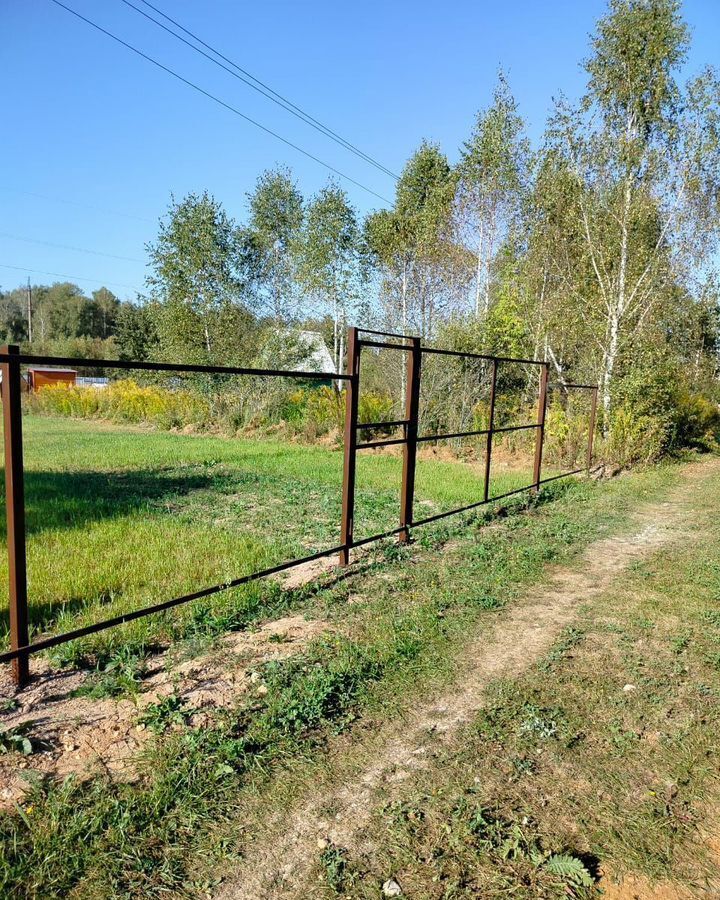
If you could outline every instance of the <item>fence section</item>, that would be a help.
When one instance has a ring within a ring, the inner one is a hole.
[[[301,564],[336,555],[341,566],[349,565],[351,550],[395,535],[403,544],[410,540],[411,529],[529,490],[538,491],[542,484],[585,471],[581,468],[542,479],[543,450],[550,366],[546,362],[466,353],[422,346],[420,338],[351,327],[348,331],[346,374],[115,360],[95,360],[22,354],[16,345],[0,348],[5,458],[5,484],[9,573],[10,650],[0,653],[0,663],[10,662],[15,683],[22,685],[29,679],[29,658],[31,654],[290,569]],[[25,365],[65,366],[142,371],[254,376],[341,382],[345,388],[344,454],[340,543],[333,547],[97,623],[30,642],[27,585],[22,422],[22,384],[21,367]],[[419,435],[419,412],[423,356],[442,355],[485,361],[491,369],[488,428],[448,434]],[[473,436],[485,438],[485,454],[483,500],[415,520],[414,509],[418,445],[426,442]],[[398,528],[359,539],[354,538],[356,460],[359,451],[401,444],[403,456]],[[404,419],[392,422],[359,423],[360,361],[363,347],[399,350],[406,354]],[[499,363],[518,363],[540,367],[536,422],[497,427],[494,423]],[[532,483],[496,496],[490,496],[490,470],[494,434],[533,429],[536,435]],[[592,395],[585,468],[591,468],[597,404],[597,387],[589,385],[562,384],[563,390],[588,390]],[[358,440],[363,432],[389,428],[403,428],[403,437],[384,440]]]

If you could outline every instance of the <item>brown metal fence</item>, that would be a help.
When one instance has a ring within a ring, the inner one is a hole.
[[[541,477],[550,366],[547,362],[460,352],[422,346],[421,338],[352,327],[348,331],[347,373],[343,374],[113,360],[97,360],[21,354],[19,346],[0,347],[0,370],[2,386],[9,593],[10,650],[0,653],[0,663],[11,663],[14,680],[21,686],[29,680],[29,655],[63,643],[290,569],[299,565],[337,554],[341,566],[349,565],[351,549],[397,535],[402,544],[410,541],[410,529],[526,491],[538,491],[542,484],[591,469],[598,391],[594,385],[563,384],[562,388],[591,391],[586,467],[545,478]],[[22,365],[65,366],[235,376],[240,375],[345,382],[344,456],[340,544],[327,549],[90,625],[30,642],[27,580],[22,423]],[[490,367],[489,423],[486,429],[418,436],[422,358],[430,354],[485,361]],[[413,516],[417,449],[419,443],[446,439],[486,436],[483,500],[416,520]],[[356,540],[353,533],[357,452],[361,450],[402,444],[403,456],[399,527]],[[405,404],[404,419],[392,422],[359,423],[360,356],[363,347],[396,350],[406,353]],[[540,367],[537,421],[525,424],[499,427],[494,425],[498,364],[517,363]],[[536,435],[532,483],[490,498],[489,493],[493,438],[495,434],[534,429]],[[402,427],[403,438],[358,442],[358,432]]]

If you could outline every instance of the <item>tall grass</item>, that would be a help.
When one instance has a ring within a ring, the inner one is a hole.
[[[143,386],[130,378],[113,382],[103,388],[82,387],[59,384],[45,386],[30,397],[30,405],[34,411],[45,414],[85,418],[104,418],[120,422],[139,423],[146,422],[164,428],[178,427],[190,424],[205,425],[210,419],[210,404],[198,393],[184,389],[170,390],[153,386]]]

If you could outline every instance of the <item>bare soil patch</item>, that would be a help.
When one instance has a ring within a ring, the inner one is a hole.
[[[144,709],[170,695],[181,697],[195,724],[202,724],[215,709],[232,706],[246,692],[263,688],[254,668],[270,660],[283,659],[299,651],[318,635],[328,631],[327,623],[295,615],[268,622],[255,631],[238,632],[225,636],[210,652],[176,665],[167,653],[154,658],[140,693],[132,697],[99,699],[74,695],[90,676],[91,672],[78,670],[53,672],[44,663],[44,671],[36,664],[37,675],[30,686],[15,696],[17,707],[0,714],[0,730],[11,732],[24,727],[37,750],[26,757],[16,753],[0,755],[0,808],[9,808],[21,801],[28,788],[27,774],[33,773],[63,777],[72,774],[84,779],[103,770],[118,779],[133,780],[136,776],[136,760],[153,733],[137,722]],[[12,697],[15,689],[8,683],[0,686],[0,696]]]

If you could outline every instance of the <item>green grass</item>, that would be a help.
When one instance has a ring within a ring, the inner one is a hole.
[[[717,474],[695,489],[687,540],[677,542],[636,564],[603,595],[585,605],[575,626],[566,630],[548,655],[519,678],[494,683],[482,713],[450,746],[437,746],[433,768],[409,782],[398,798],[377,809],[367,833],[384,835],[368,856],[333,848],[342,859],[343,893],[329,885],[321,896],[370,900],[388,871],[397,876],[408,896],[427,898],[602,897],[603,884],[594,882],[600,870],[617,877],[627,873],[645,880],[626,887],[628,896],[680,896],[679,888],[698,898],[716,893],[719,872],[714,842],[720,797],[717,735],[720,724],[720,614],[720,531],[714,501],[720,482]]]
[[[394,550],[359,573],[301,597],[306,614],[326,618],[335,632],[316,641],[301,654],[263,668],[267,694],[251,696],[232,709],[218,709],[213,722],[198,728],[182,724],[182,709],[174,702],[151,712],[158,734],[140,768],[141,779],[136,784],[118,784],[101,777],[80,785],[75,781],[39,783],[18,813],[0,817],[0,888],[7,897],[35,896],[75,898],[205,896],[215,882],[214,862],[226,870],[235,853],[242,852],[248,821],[263,821],[249,810],[281,808],[293,799],[287,785],[318,784],[333,750],[341,754],[353,735],[427,696],[427,690],[453,676],[456,654],[476,626],[540,575],[546,562],[572,558],[589,541],[623,524],[635,504],[646,496],[658,497],[676,476],[670,467],[603,485],[557,485],[548,494],[556,501],[540,505],[531,515],[510,516],[497,528],[485,529],[466,522],[452,549],[442,542],[453,532],[436,532],[424,539],[424,551]],[[474,832],[493,847],[513,840],[549,885],[562,885],[584,876],[573,859],[538,840],[529,828],[518,835],[513,818],[491,813],[472,819]],[[318,859],[328,892],[363,890],[377,897],[376,875],[366,882],[357,862],[339,848]],[[530,734],[566,732],[559,715],[546,724],[543,704],[533,704]]]
[[[64,631],[218,583],[338,544],[341,503],[342,453],[333,449],[276,441],[181,435],[79,420],[26,416],[24,420],[29,594],[32,627],[36,633]],[[59,650],[55,654],[66,661],[91,651],[105,657],[126,643],[140,648],[198,631],[238,627],[256,614],[268,591],[256,585],[228,592],[164,616],[155,616]],[[360,453],[358,460],[355,536],[359,538],[397,527],[401,460],[394,456]],[[417,470],[416,518],[482,499],[482,470],[460,463],[420,459]],[[499,494],[528,483],[529,473],[512,472],[492,478],[492,493]],[[7,559],[0,553],[0,627],[7,643]]]

